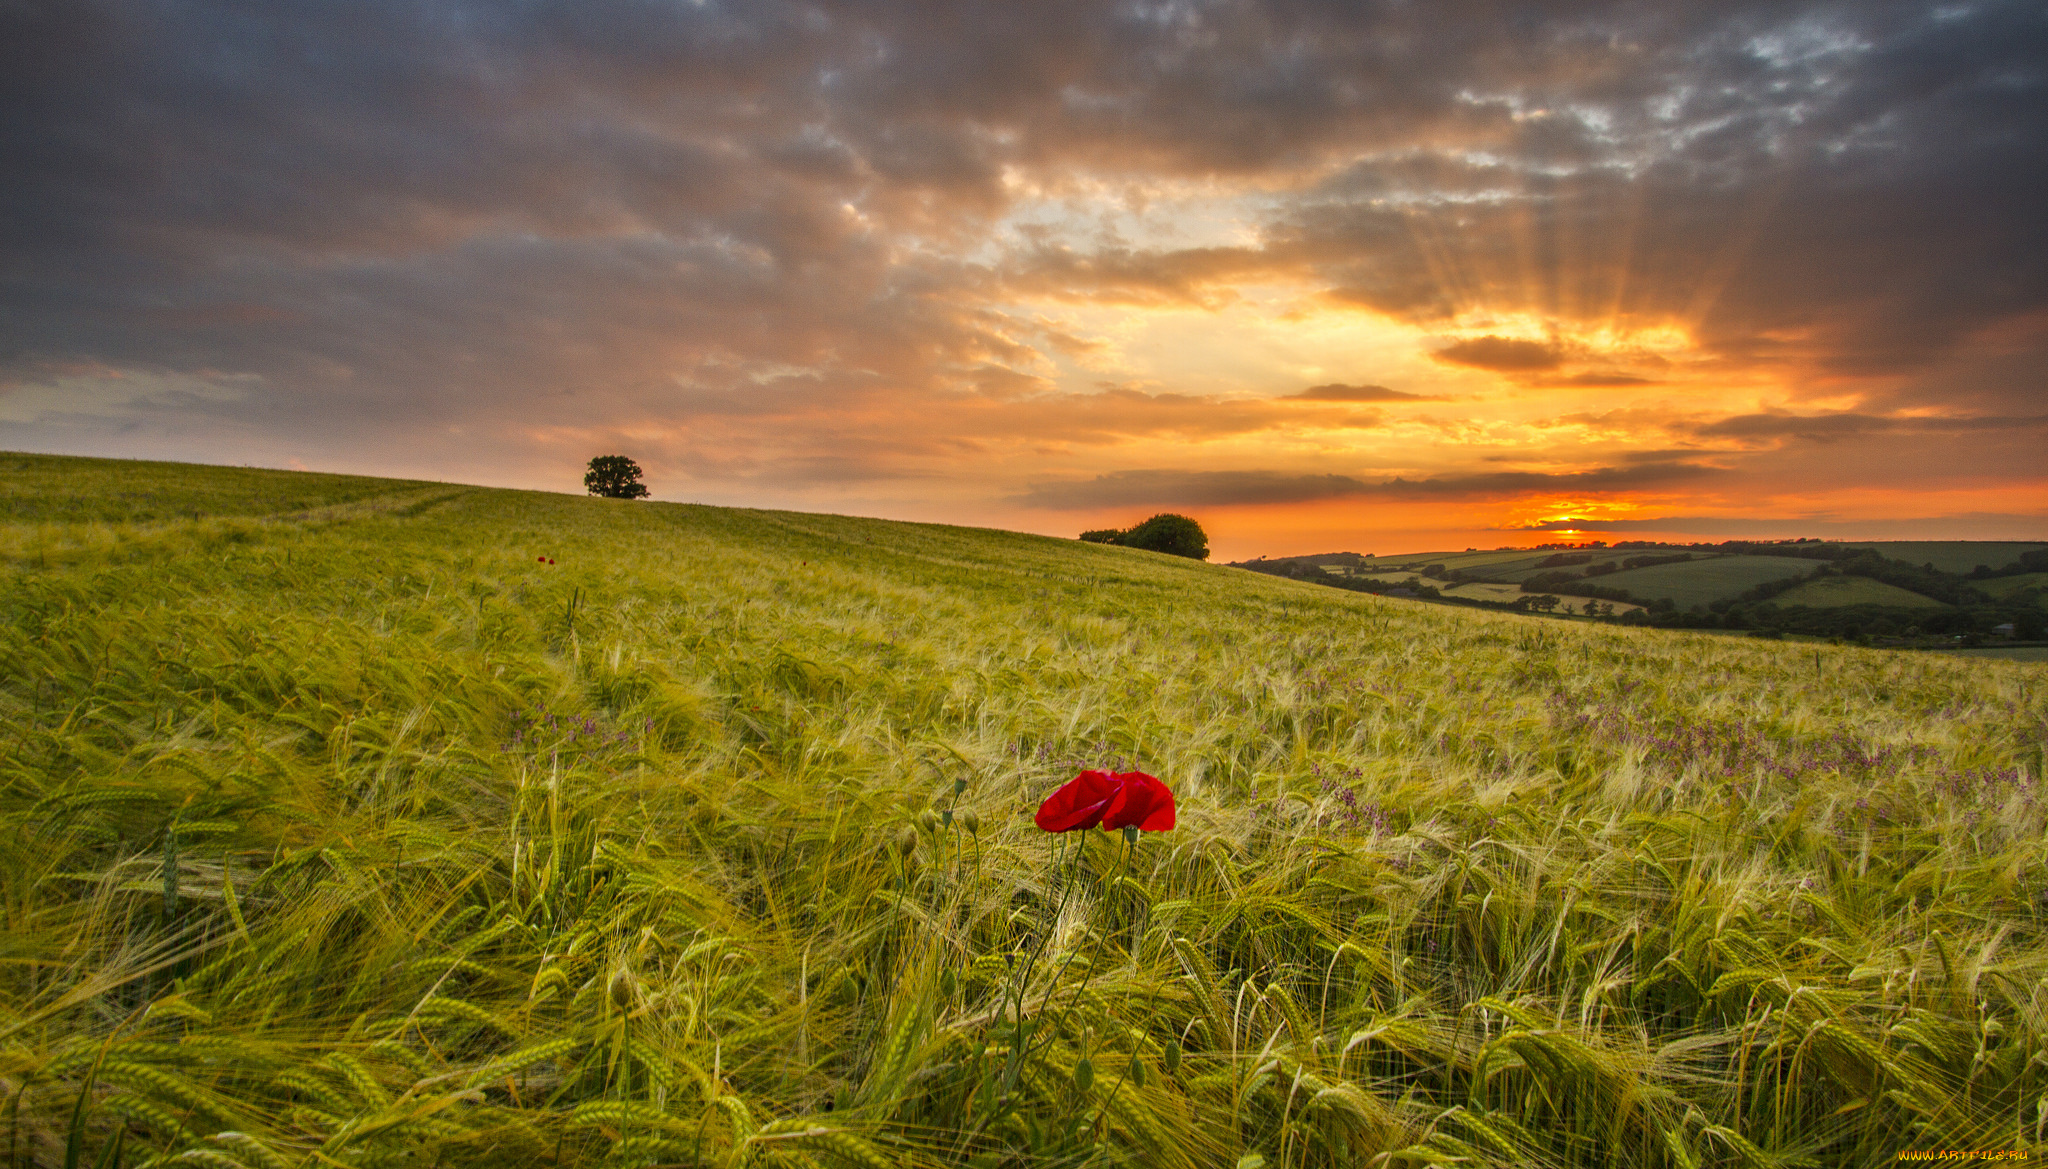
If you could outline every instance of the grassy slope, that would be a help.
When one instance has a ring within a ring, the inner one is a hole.
[[[1490,582],[1470,582],[1443,588],[1444,593],[1495,601],[1515,602],[1527,596],[1517,586]],[[1440,585],[1442,582],[1429,582]]]
[[[1412,566],[1418,569],[1431,564],[1443,564],[1447,568],[1484,569],[1506,563],[1522,560],[1539,560],[1552,554],[1548,552],[1536,553],[1521,550],[1507,551],[1421,553],[1379,557],[1377,563],[1384,565]]]
[[[12,525],[44,523],[65,525],[144,522],[223,516],[275,515],[436,489],[451,490],[450,485],[340,475],[153,462],[140,474],[136,463],[122,460],[54,457],[0,452],[0,522]],[[19,540],[24,533],[18,528],[9,535]]]
[[[1682,609],[1737,595],[1759,584],[1812,571],[1820,562],[1794,558],[1751,556],[1728,556],[1706,561],[1684,562],[1626,570],[1594,579],[1591,583],[1628,590],[1634,596],[1649,598],[1669,598]]]
[[[2038,1147],[2048,966],[2039,781],[2048,714],[2041,667],[1581,626],[1401,603],[1115,548],[956,528],[397,484],[381,499],[340,480],[290,497],[303,519],[225,518],[9,529],[0,616],[0,1089],[16,1101],[11,1139],[40,1164],[97,1156],[120,1127],[130,1156],[187,1150],[250,1165],[425,1163],[988,1164],[1228,1165],[1253,1150],[1273,1165],[1346,1166],[1401,1148],[1485,1165],[1888,1164],[1897,1149]],[[1127,762],[1162,775],[1181,793],[1181,826],[1124,852],[1100,834],[1073,881],[1028,809],[1079,766]],[[276,484],[259,472],[174,470],[254,513]],[[137,463],[79,488],[147,495],[165,469]]]
[[[1944,603],[1903,588],[1862,577],[1842,577],[1836,576],[1804,582],[1772,598],[1772,602],[1782,607],[1801,606],[1825,608],[1862,604],[1873,604],[1904,608],[1945,608]]]
[[[2002,598],[2026,588],[2048,589],[2048,573],[2029,573],[2012,576],[1969,581],[1972,587],[1992,596]],[[2044,596],[2044,601],[2048,601],[2048,596]]]
[[[1966,575],[1981,564],[1995,569],[2016,564],[2023,553],[2048,548],[2048,544],[1976,541],[1893,541],[1889,542],[1847,543],[1847,547],[1872,549],[1887,557],[1916,565],[1930,563],[1939,571]]]

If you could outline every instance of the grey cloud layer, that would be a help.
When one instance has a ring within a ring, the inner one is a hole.
[[[1661,462],[1577,472],[1502,472],[1409,479],[1396,476],[1376,483],[1343,474],[1295,475],[1268,470],[1202,471],[1155,469],[1119,471],[1086,480],[1037,483],[1015,500],[1025,506],[1058,510],[1084,510],[1120,506],[1152,505],[1207,506],[1293,503],[1366,496],[1395,500],[1498,498],[1541,492],[1609,492],[1695,481],[1723,473],[1714,467],[1688,462]]]
[[[1758,537],[1768,533],[1794,532],[1802,536],[1870,539],[1884,534],[1903,539],[1922,538],[1968,539],[2000,536],[2018,530],[2039,530],[2043,518],[2037,514],[1970,512],[1912,518],[1845,521],[1831,516],[1767,517],[1671,515],[1627,520],[1565,519],[1499,530],[1510,531],[1557,531],[1615,533],[1648,532],[1711,536]]]
[[[1886,404],[2030,418],[2042,399],[2048,224],[2035,205],[2048,183],[2048,18],[2037,4],[1580,4],[1511,12],[1491,3],[1361,5],[1279,0],[1175,5],[887,3],[226,4],[29,0],[0,10],[0,392],[86,369],[245,377],[238,397],[137,405],[125,424],[394,445],[501,441],[510,458],[534,422],[591,429],[694,418],[709,396],[785,395],[778,428],[814,428],[789,465],[877,473],[859,451],[821,452],[878,411],[945,417],[962,389],[1005,400],[1048,393],[1017,331],[985,308],[1019,296],[1113,303],[1220,303],[1235,281],[1281,276],[1425,325],[1477,306],[1588,321],[1685,317],[1721,359],[1855,377],[1918,371]],[[1269,214],[1254,244],[1169,250],[1053,238],[977,253],[1013,200],[1016,173],[1057,194],[1085,178],[1258,183]],[[1250,430],[1267,422],[1174,404],[1110,401],[1031,417],[1047,439]],[[1643,370],[1585,366],[1552,345],[1496,339],[1450,345],[1444,360],[1579,385],[1639,386]],[[1948,380],[1938,364],[1966,340],[2003,335],[2009,376]],[[0,447],[96,433],[99,421],[0,422]],[[1331,403],[1399,400],[1340,394],[1329,385],[1296,396]],[[1729,419],[1719,437],[1765,437],[1767,423]],[[1782,434],[1857,436],[1870,428],[1836,422]],[[678,450],[713,473],[718,452]],[[1281,474],[1271,498],[1309,489]]]
[[[1892,434],[1925,435],[2036,430],[2048,428],[2048,415],[2014,416],[1980,416],[1877,415],[1854,412],[1837,412],[1813,415],[1774,413],[1738,415],[1694,427],[1693,432],[1703,438],[1730,438],[1750,440],[1796,439],[1818,442],[1831,442],[1864,435]]]

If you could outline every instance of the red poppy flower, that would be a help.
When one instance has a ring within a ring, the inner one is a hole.
[[[538,557],[537,558],[538,562],[545,563],[548,559],[543,555]]]
[[[1175,827],[1175,810],[1172,792],[1157,778],[1141,772],[1111,773],[1090,770],[1082,772],[1046,799],[1035,816],[1037,826],[1048,832],[1063,832],[1100,826],[1109,829],[1133,827],[1143,831],[1162,831]]]
[[[547,563],[551,566],[555,565],[556,561],[552,558],[548,558]]]
[[[1114,776],[1106,772],[1089,770],[1080,773],[1072,780],[1059,788],[1042,803],[1035,816],[1036,825],[1047,832],[1061,832],[1095,827],[1121,790]]]
[[[1161,781],[1145,772],[1118,773],[1113,777],[1118,783],[1118,791],[1103,814],[1101,822],[1104,829],[1135,828],[1146,832],[1171,830],[1176,824],[1175,805],[1172,791]]]

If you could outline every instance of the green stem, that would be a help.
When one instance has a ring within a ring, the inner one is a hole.
[[[1069,879],[1062,882],[1060,899],[1030,958],[1016,977],[1015,1025],[1013,1032],[1011,1054],[1004,1072],[1004,1089],[1006,1093],[1013,1087],[1021,1070],[1024,1052],[1023,1031],[1029,978],[1049,944],[1072,891],[1073,881]],[[1067,841],[1062,834],[1054,860],[1053,870],[1056,877],[1060,874]],[[1087,838],[1084,834],[1074,862],[1076,868],[1085,851]],[[1003,1014],[1008,1015],[1011,1005],[1006,993]]]
[[[1091,962],[1083,981],[1067,1007],[1051,1030],[1053,1037],[1045,1041],[1046,1047],[1056,1038],[1060,1029],[1071,1015],[1094,973],[1095,963]],[[1045,1011],[1064,971],[1075,955],[1071,950],[1060,969],[1049,982],[1045,998],[1041,1001],[1040,1014]],[[1130,828],[1125,828],[1126,855],[1123,876],[1128,875],[1135,848],[1136,832]],[[1083,852],[1085,852],[1086,836],[1083,840]],[[1078,855],[1075,863],[1078,869],[1079,859]]]

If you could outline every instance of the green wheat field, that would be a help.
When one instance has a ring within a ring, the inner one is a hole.
[[[2048,666],[1616,628],[1385,600],[1132,550],[994,531],[265,471],[4,455],[0,456],[0,1122],[10,1166],[1150,1166],[1863,1166],[1916,1150],[2048,1150],[2048,883],[2042,878]],[[1179,827],[1140,838],[1036,830],[1031,810],[1082,766],[1148,770],[1178,793]]]

